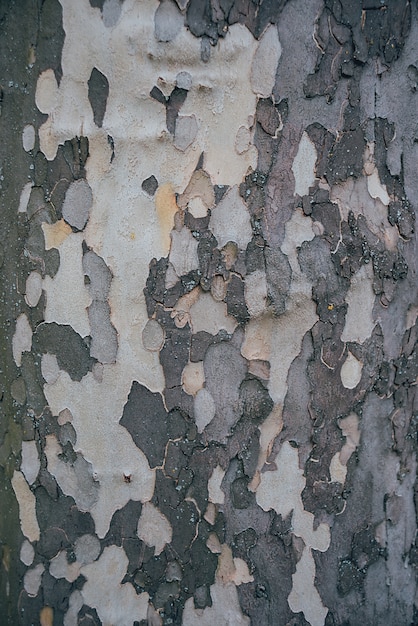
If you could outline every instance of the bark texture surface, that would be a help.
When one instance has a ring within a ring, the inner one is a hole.
[[[418,5],[416,0],[146,0],[13,0],[0,3],[1,125],[0,167],[1,209],[0,271],[2,291],[0,313],[2,362],[0,439],[1,511],[0,620],[2,624],[81,625],[212,625],[337,626],[417,624],[417,351],[418,314],[415,212],[418,202]]]

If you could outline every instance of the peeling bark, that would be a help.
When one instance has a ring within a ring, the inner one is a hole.
[[[416,623],[417,513],[416,451],[417,305],[415,212],[418,201],[416,128],[418,7],[407,0],[363,3],[295,0],[163,0],[144,3],[131,0],[42,0],[6,3],[0,10],[1,37],[1,231],[0,258],[3,373],[0,430],[1,516],[0,617],[3,624],[121,624],[339,625]]]

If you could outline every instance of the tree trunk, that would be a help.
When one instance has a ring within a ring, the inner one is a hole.
[[[415,215],[418,198],[417,160],[418,4],[407,0],[353,2],[349,0],[12,0],[0,3],[2,237],[0,246],[2,375],[0,438],[1,538],[0,619],[2,624],[206,625],[417,625],[416,456],[417,301]]]

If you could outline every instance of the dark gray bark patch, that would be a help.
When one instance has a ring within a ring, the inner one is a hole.
[[[164,457],[166,444],[168,439],[166,432],[166,413],[160,393],[153,393],[147,388],[134,380],[131,389],[127,403],[125,404],[122,417],[119,423],[127,429],[137,447],[143,451],[147,458],[151,468],[162,465]]]
[[[107,100],[109,93],[109,83],[107,77],[103,74],[94,66],[88,81],[88,97],[93,113],[94,122],[100,129],[102,126],[104,117],[106,110]]]
[[[225,300],[227,305],[227,314],[232,316],[241,324],[245,324],[249,319],[249,313],[245,302],[244,289],[244,282],[241,278],[234,274],[233,274],[229,283]]]
[[[331,151],[328,164],[325,175],[330,184],[334,184],[338,182],[342,182],[346,180],[350,177],[360,177],[363,167],[363,157],[365,146],[365,138],[360,127],[355,130],[351,130],[344,132],[334,145]]]
[[[142,183],[142,190],[150,196],[154,196],[155,193],[158,187],[158,182],[155,176],[151,174],[151,176],[145,179]]]
[[[79,381],[89,372],[96,361],[90,355],[90,348],[87,341],[80,336],[70,325],[61,325],[54,322],[49,323],[43,323],[38,326],[33,336],[33,346],[36,352],[40,354],[45,353],[55,354],[60,368],[66,371],[71,376],[72,380]]]
[[[268,291],[268,298],[275,315],[281,315],[285,310],[286,302],[291,280],[292,271],[288,259],[278,246],[266,246],[264,250],[266,272]]]

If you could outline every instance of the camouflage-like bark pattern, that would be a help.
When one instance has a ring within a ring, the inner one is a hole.
[[[416,588],[417,312],[415,211],[418,201],[418,4],[407,0],[353,2],[349,0],[94,0],[42,0],[1,4],[1,171],[2,383],[0,435],[1,538],[0,619],[3,624],[77,625],[184,624],[355,626],[359,624],[417,624]]]

